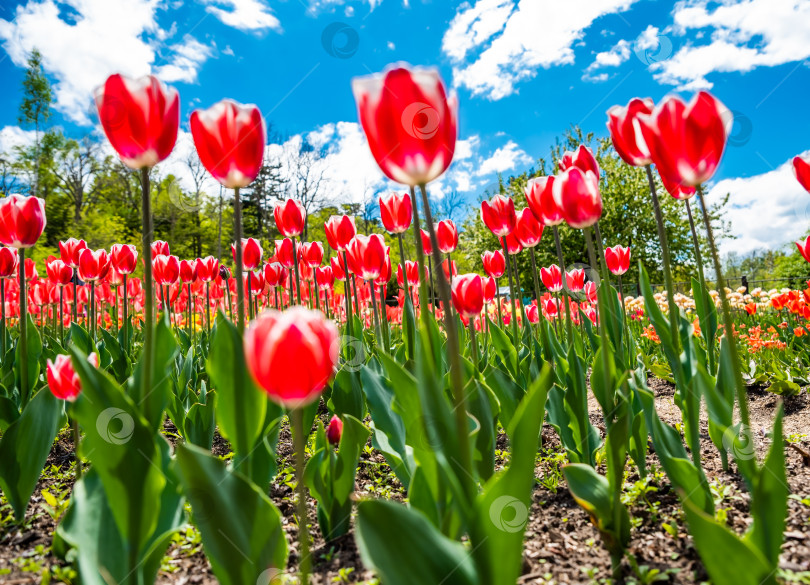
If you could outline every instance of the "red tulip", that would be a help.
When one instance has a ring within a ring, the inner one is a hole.
[[[388,233],[397,234],[407,231],[410,226],[412,219],[412,204],[409,193],[391,193],[379,197],[379,202],[381,213],[381,218],[383,225]]]
[[[83,240],[78,240],[72,237],[65,241],[60,241],[58,244],[61,258],[64,263],[72,268],[77,268],[79,264],[79,257],[82,250],[87,248],[87,243]]]
[[[162,286],[174,284],[179,279],[180,273],[180,263],[176,256],[159,255],[153,261],[153,276],[156,282]]]
[[[524,208],[521,212],[517,213],[516,227],[513,233],[517,238],[523,248],[533,248],[541,241],[543,230],[543,225],[538,222],[530,208]]]
[[[392,267],[390,259],[390,254],[387,253],[384,260],[383,267],[381,271],[379,276],[374,280],[375,285],[379,287],[386,286],[389,281],[391,277],[392,271]]]
[[[241,242],[242,250],[242,262],[244,270],[255,270],[262,264],[263,251],[259,242],[253,238],[242,238]],[[234,260],[236,263],[236,250],[233,244],[231,246]]]
[[[324,252],[323,245],[319,242],[314,241],[301,244],[301,250],[302,258],[305,264],[310,267],[315,267],[320,266],[323,260]]]
[[[532,303],[526,307],[526,311],[527,319],[530,323],[535,324],[539,322],[539,315],[538,308],[536,304]]]
[[[7,278],[15,276],[18,268],[18,254],[16,248],[0,247],[0,278]]]
[[[571,292],[578,293],[583,291],[585,284],[585,274],[584,269],[574,269],[566,273],[566,281],[567,287]]]
[[[542,309],[545,316],[549,319],[553,319],[557,317],[559,313],[559,303],[558,299],[552,297],[550,294],[546,293],[541,299]]]
[[[482,256],[482,260],[484,269],[490,277],[498,278],[502,277],[506,269],[504,254],[499,250],[494,251],[485,251]]]
[[[420,232],[424,254],[429,257],[432,253],[433,248],[432,247],[432,241],[429,234],[426,230],[422,229]]]
[[[796,245],[799,251],[802,256],[806,261],[810,262],[810,235],[803,241],[797,241]]]
[[[497,194],[491,200],[482,202],[481,207],[481,212],[482,220],[492,233],[499,238],[510,234],[514,229],[516,222],[516,216],[513,199]]]
[[[287,269],[279,262],[272,262],[265,265],[263,269],[264,276],[264,280],[268,286],[272,287],[279,286],[285,286],[287,281],[288,273]]]
[[[135,271],[137,264],[137,250],[134,245],[122,244],[113,244],[110,253],[110,259],[116,271],[122,274],[130,274]]]
[[[273,401],[287,408],[298,408],[310,403],[318,397],[329,381],[337,365],[339,352],[339,334],[336,326],[319,312],[297,306],[282,312],[270,309],[254,320],[245,333],[244,344],[247,368],[259,387],[263,389]],[[291,367],[291,364],[306,364],[306,367]]]
[[[455,261],[451,261],[446,258],[441,264],[444,275],[447,280],[451,280],[450,272],[452,269],[452,276],[454,277],[458,274],[457,267]]]
[[[495,298],[497,289],[497,284],[495,278],[490,276],[484,281],[484,298],[485,302],[490,302]]]
[[[333,288],[335,278],[334,276],[332,267],[327,265],[328,266],[319,267],[315,269],[317,280],[318,286],[321,290]]]
[[[0,243],[18,249],[32,247],[42,234],[46,225],[45,201],[37,197],[28,197],[12,194],[0,200]]]
[[[154,260],[157,256],[164,255],[170,255],[170,248],[168,242],[160,240],[156,240],[151,243],[151,258]]]
[[[49,280],[54,284],[61,285],[65,285],[69,283],[73,276],[73,269],[62,261],[62,259],[54,258],[46,263],[46,272]]]
[[[508,254],[511,255],[516,255],[522,251],[522,247],[520,242],[517,237],[515,231],[504,237]]]
[[[343,423],[337,415],[332,416],[326,430],[326,437],[330,444],[335,446],[339,444],[342,435]]]
[[[459,314],[468,319],[472,318],[479,315],[483,309],[484,301],[484,282],[481,276],[477,274],[464,274],[454,278],[451,287],[451,297],[453,305]]]
[[[560,170],[563,172],[571,168],[576,167],[580,169],[584,172],[591,171],[598,178],[600,174],[600,169],[591,149],[581,143],[575,152],[566,151],[563,155],[559,163]]]
[[[217,258],[209,255],[205,258],[199,259],[196,260],[197,273],[198,278],[203,282],[209,282],[215,279],[219,272],[219,262]]]
[[[289,199],[275,206],[274,211],[274,217],[279,231],[286,237],[294,237],[300,235],[304,230],[306,219],[306,211],[302,204],[295,199]]]
[[[330,263],[333,273],[334,278],[340,281],[345,281],[345,273],[343,265],[340,260],[336,257],[330,257]]]
[[[196,280],[198,275],[197,270],[197,265],[195,260],[184,260],[179,261],[179,272],[180,280],[184,283],[190,283]]]
[[[457,134],[457,99],[453,96],[447,97],[443,82],[435,69],[410,69],[405,66],[396,66],[381,74],[353,79],[352,86],[359,111],[360,121],[366,135],[371,152],[384,174],[394,181],[411,186],[424,185],[440,176],[449,166],[453,157]]]
[[[164,85],[154,76],[147,76],[135,80],[116,74],[109,77],[104,85],[95,91],[95,100],[101,124],[108,139],[126,166],[135,169],[154,166],[169,156],[175,144],[179,126],[179,95],[175,89]]]
[[[36,266],[36,262],[30,258],[25,258],[25,280],[33,280],[38,278],[38,274]]]
[[[190,118],[190,129],[200,161],[213,177],[226,188],[232,189],[245,187],[254,181],[261,169],[266,139],[265,122],[258,107],[254,105],[244,105],[229,99],[225,99],[205,110],[194,110]]]
[[[573,228],[580,229],[593,225],[600,218],[602,211],[602,201],[598,183],[598,176],[590,171],[582,171],[578,166],[571,166],[565,171],[558,175],[553,186],[553,193],[555,202],[561,211],[566,223]]]
[[[676,180],[671,179],[661,174],[659,169],[659,174],[665,189],[673,198],[680,200],[684,200],[692,198],[696,193],[696,187],[683,185]]]
[[[562,277],[560,268],[556,265],[552,265],[547,268],[541,268],[540,273],[541,279],[544,285],[550,292],[555,293],[562,290]]]
[[[529,180],[524,191],[530,211],[531,210],[538,222],[545,226],[553,226],[561,224],[564,220],[563,216],[554,199],[553,194],[554,176],[545,176],[534,178]]]
[[[810,193],[810,157],[804,158],[800,156],[796,156],[793,160],[793,167],[794,173],[799,183]]]
[[[96,250],[84,249],[80,255],[78,272],[81,279],[87,281],[95,281],[104,277],[109,269],[110,265],[110,261],[107,251],[103,249]]]
[[[613,275],[621,275],[625,273],[629,270],[631,253],[630,248],[618,245],[614,247],[607,247],[605,250],[605,258],[608,269]]]
[[[627,106],[614,106],[608,110],[608,120],[607,124],[615,150],[626,163],[632,166],[644,166],[652,163],[649,150],[641,135],[638,118],[639,115],[648,115],[652,113],[654,106],[653,100],[649,98],[632,98]]]
[[[731,117],[726,107],[708,92],[700,91],[688,105],[676,96],[667,98],[655,108],[651,114],[638,116],[640,129],[653,161],[659,169],[660,173],[684,185],[696,186],[707,181],[714,175],[725,149]]]
[[[457,229],[453,221],[449,219],[439,221],[436,227],[436,235],[440,252],[447,254],[453,253],[457,248],[459,236]]]
[[[243,275],[243,282],[245,290],[249,291],[254,297],[264,291],[265,283],[263,275],[263,270],[258,270],[256,271],[249,272]],[[247,278],[250,273],[250,279]],[[247,285],[249,280],[250,286]]]
[[[339,216],[334,214],[324,224],[327,241],[329,245],[333,250],[340,251],[345,251],[349,243],[356,234],[356,230],[355,221],[353,217],[346,215]]]
[[[373,280],[379,277],[384,268],[386,256],[386,246],[383,237],[378,234],[374,234],[367,236],[358,234],[349,245],[348,252],[350,264],[356,270],[356,274],[365,280]]]
[[[81,382],[72,365],[70,356],[61,354],[56,356],[55,361],[47,360],[46,365],[46,376],[49,388],[56,398],[71,402],[75,401],[81,391]],[[88,357],[88,362],[98,369],[98,357],[96,353],[91,353]]]
[[[408,283],[410,287],[418,287],[420,283],[420,278],[418,266],[416,262],[405,260],[405,272],[407,277]],[[402,289],[404,286],[402,269],[402,265],[400,264],[397,269],[397,280],[398,284]]]

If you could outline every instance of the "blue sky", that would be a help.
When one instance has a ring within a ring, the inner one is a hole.
[[[4,1],[0,13],[0,77],[6,90],[0,93],[0,150],[30,138],[16,123],[25,55],[34,45],[41,50],[57,96],[55,124],[76,135],[96,131],[91,105],[91,90],[113,72],[137,75],[153,72],[180,90],[184,121],[194,107],[206,107],[224,97],[256,103],[287,142],[305,137],[327,149],[331,198],[358,200],[390,187],[375,168],[359,131],[350,78],[378,71],[394,61],[437,66],[460,100],[460,142],[455,164],[435,188],[440,194],[455,190],[473,199],[496,180],[498,171],[506,175],[527,169],[571,123],[604,134],[606,108],[636,96],[660,97],[675,91],[687,98],[698,89],[709,89],[735,113],[736,124],[711,193],[733,192],[728,218],[739,238],[732,247],[744,252],[759,247],[776,247],[808,230],[810,196],[799,188],[785,164],[794,155],[810,150],[810,117],[805,106],[810,85],[810,0],[744,0],[739,2],[620,0],[479,0],[462,3],[418,0],[203,0],[197,3],[168,0],[31,0],[17,3]]]

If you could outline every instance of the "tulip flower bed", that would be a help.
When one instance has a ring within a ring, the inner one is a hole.
[[[216,583],[242,585],[279,583],[490,584],[585,582],[767,584],[810,581],[809,469],[810,289],[715,291],[706,284],[695,216],[702,218],[716,281],[724,281],[701,186],[713,176],[727,141],[727,111],[716,98],[702,91],[691,102],[636,100],[607,112],[613,147],[627,164],[644,167],[659,233],[666,292],[655,294],[640,262],[639,298],[618,295],[633,251],[604,241],[599,229],[605,175],[585,145],[560,157],[558,174],[529,180],[522,211],[502,193],[481,204],[481,220],[499,242],[480,259],[483,273],[459,273],[453,262],[460,236],[452,220],[433,218],[426,190],[452,163],[457,131],[457,104],[434,71],[399,67],[353,82],[361,123],[381,172],[410,189],[379,197],[381,222],[397,241],[402,262],[394,271],[383,234],[358,235],[352,216],[333,216],[325,225],[326,242],[302,241],[308,216],[300,202],[290,199],[274,208],[280,239],[270,255],[255,238],[243,238],[240,197],[234,197],[233,271],[214,257],[180,260],[165,241],[152,241],[150,169],[170,155],[179,127],[179,96],[152,76],[133,81],[114,74],[95,94],[101,125],[124,164],[140,174],[144,240],[94,251],[73,237],[42,268],[25,256],[41,236],[47,219],[44,200],[13,195],[0,201],[0,406],[0,580],[7,583],[54,582],[91,584]],[[200,159],[213,178],[238,195],[259,173],[266,139],[259,109],[225,100],[191,115],[190,127]],[[689,295],[675,294],[658,185],[688,208],[698,269]],[[558,227],[562,222],[584,233],[588,258],[564,258]],[[556,248],[558,264],[537,267],[534,248],[544,243]],[[530,256],[533,282],[520,285],[517,254]],[[397,306],[388,306],[386,288],[395,273],[402,290]],[[797,178],[810,188],[805,160],[796,159]],[[403,239],[411,238],[417,255],[407,260]],[[527,287],[535,299],[520,300]]]

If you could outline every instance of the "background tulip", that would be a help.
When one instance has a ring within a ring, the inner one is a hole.
[[[204,282],[209,282],[217,277],[219,272],[219,261],[213,256],[208,256],[205,258],[197,259],[196,265],[198,278]]]
[[[116,74],[109,77],[103,86],[95,90],[95,100],[101,124],[105,134],[125,165],[133,169],[151,168],[169,156],[175,144],[179,126],[179,95],[175,89],[164,85],[153,75],[132,79]]]
[[[598,178],[600,174],[600,170],[592,150],[583,144],[580,144],[575,151],[566,151],[563,155],[559,163],[560,170],[565,171],[573,167],[579,168],[584,172],[590,171]]]
[[[655,103],[649,98],[634,98],[625,106],[614,106],[608,110],[608,120],[607,125],[615,150],[626,163],[632,166],[644,166],[652,163],[649,150],[641,134],[639,126],[638,115],[651,115]]]
[[[125,275],[133,273],[137,265],[137,250],[134,245],[122,244],[113,244],[110,253],[110,259],[114,267],[120,274]]]
[[[90,281],[95,281],[104,277],[109,267],[109,257],[107,251],[103,249],[96,250],[84,249],[80,255],[79,264],[79,275],[83,280]]]
[[[613,247],[606,247],[604,253],[607,266],[609,271],[615,275],[621,275],[627,272],[629,269],[631,253],[630,248],[618,245]]]
[[[274,215],[275,221],[279,230],[284,236],[289,237],[299,236],[304,230],[306,218],[306,211],[302,204],[296,200],[289,199],[284,202],[277,205],[274,209]]]
[[[503,254],[499,249],[495,251],[486,251],[482,256],[482,261],[484,269],[490,277],[498,278],[502,277],[506,269],[505,258]]]
[[[64,285],[69,283],[73,276],[73,269],[66,264],[61,259],[55,258],[46,263],[46,272],[49,279],[53,284]]]
[[[24,197],[20,195],[12,194],[0,200],[0,243],[17,249],[28,248],[32,247],[43,233],[46,224],[45,201],[37,197]]]
[[[324,224],[327,241],[330,247],[336,251],[345,251],[349,243],[356,234],[356,230],[355,221],[353,217],[345,215],[333,215]]]
[[[150,247],[151,251],[151,258],[154,260],[157,256],[164,255],[170,255],[170,248],[168,242],[157,240],[152,242]]]
[[[484,200],[481,205],[481,216],[484,223],[490,230],[495,235],[500,238],[509,234],[513,231],[516,223],[516,216],[513,199],[497,194],[490,201]]]
[[[484,282],[481,276],[477,274],[464,274],[454,278],[451,287],[451,298],[456,311],[461,315],[469,319],[479,315],[483,309],[484,299]]]
[[[436,228],[436,233],[439,251],[445,254],[453,253],[456,249],[458,244],[458,231],[453,221],[448,219],[438,221]]]
[[[553,186],[553,193],[555,202],[561,211],[566,223],[573,228],[580,229],[592,226],[601,217],[602,207],[602,201],[598,183],[598,176],[590,171],[582,171],[578,166],[571,166],[557,177]]]
[[[385,228],[389,233],[396,234],[403,233],[409,229],[412,219],[412,204],[409,193],[390,193],[379,198],[379,202],[381,214],[381,220]]]
[[[79,263],[79,258],[82,250],[87,248],[87,243],[83,240],[78,240],[72,237],[65,241],[60,241],[58,244],[61,259],[66,264],[72,268],[77,268]]]
[[[61,354],[56,356],[54,361],[48,359],[46,363],[46,375],[48,386],[50,390],[56,398],[71,402],[76,400],[81,391],[81,382],[72,365],[71,356]],[[98,369],[98,357],[96,353],[91,353],[88,357],[88,362]]]
[[[326,429],[326,435],[327,439],[331,445],[336,446],[340,443],[343,427],[343,423],[337,415],[333,415]]]
[[[810,157],[795,156],[792,162],[792,168],[797,179],[804,189],[810,192]]]
[[[562,288],[562,277],[560,268],[556,265],[552,265],[547,268],[541,268],[540,272],[541,276],[541,280],[546,288],[553,293],[559,292]]]
[[[544,176],[535,178],[529,180],[524,191],[529,208],[541,224],[545,226],[553,226],[561,224],[564,220],[563,216],[554,199],[553,192],[554,176]]]
[[[7,247],[0,247],[0,278],[5,278],[14,277],[16,274],[18,266],[18,255],[16,249]]]
[[[386,248],[383,237],[378,234],[374,234],[367,236],[358,234],[351,242],[348,249],[348,254],[350,261],[350,266],[357,268],[357,275],[366,280],[373,280],[379,277],[384,267],[386,256]]]
[[[175,256],[160,255],[153,260],[153,269],[155,281],[160,285],[164,286],[173,284],[178,281],[180,273],[180,264],[178,258]]]
[[[538,222],[533,213],[529,208],[524,208],[521,212],[517,213],[517,219],[514,234],[521,245],[525,248],[533,248],[541,241],[543,230],[543,225]]]

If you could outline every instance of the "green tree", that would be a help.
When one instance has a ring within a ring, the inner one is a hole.
[[[45,74],[42,64],[42,55],[35,47],[28,58],[26,72],[22,83],[23,97],[19,110],[18,121],[22,127],[33,127],[35,131],[35,161],[36,159],[33,193],[39,196],[40,131],[43,126],[50,118],[52,114],[51,105],[53,97],[50,83]]]

